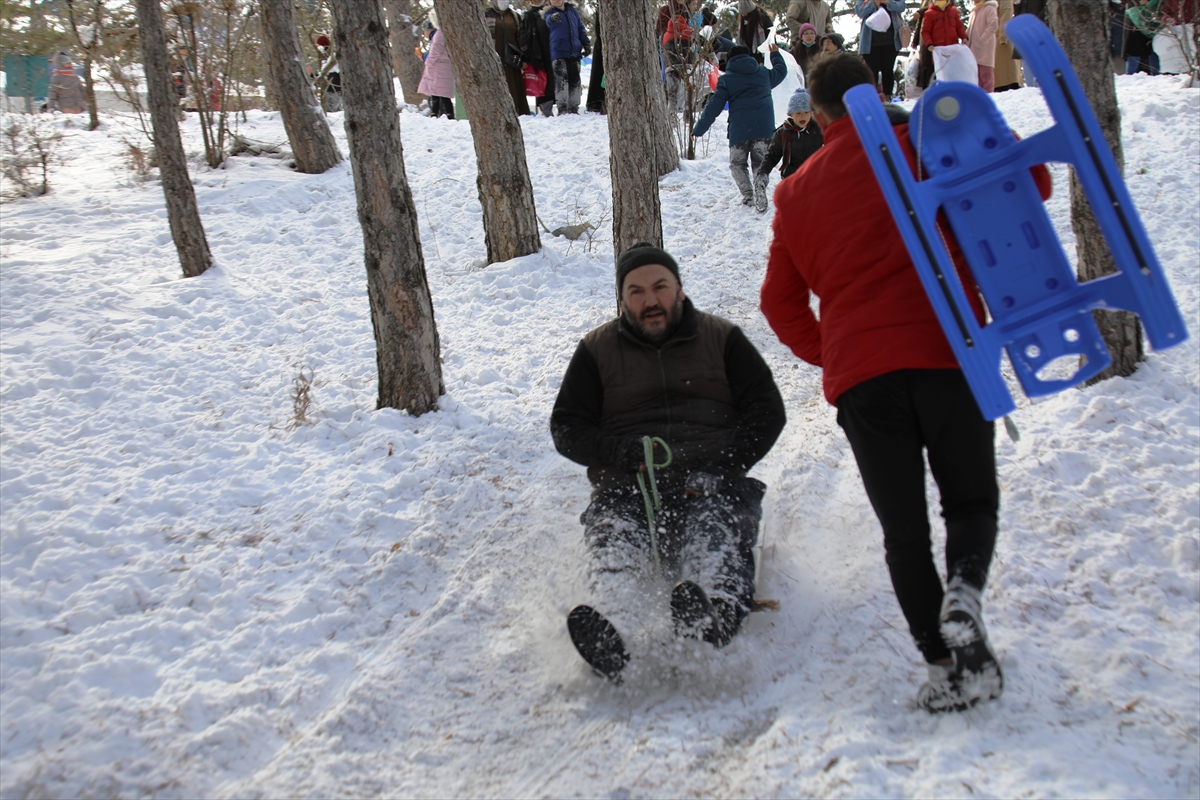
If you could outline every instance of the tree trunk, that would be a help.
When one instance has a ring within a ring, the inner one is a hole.
[[[644,42],[650,67],[649,85],[658,90],[651,93],[651,113],[649,121],[657,155],[656,159],[657,175],[661,177],[678,169],[680,164],[679,150],[676,141],[675,129],[678,123],[675,113],[668,109],[658,54],[658,49],[653,39],[644,36],[639,38]],[[648,11],[647,19],[652,23],[656,12],[652,0],[646,0]]]
[[[85,101],[89,116],[88,131],[95,131],[99,126],[98,111],[95,94],[94,82],[92,70],[92,54],[97,42],[101,28],[103,3],[98,1],[93,4],[92,22],[90,30],[89,40],[86,44],[79,30],[75,13],[75,8],[73,0],[67,0],[68,20],[77,45],[83,53],[84,91]]]
[[[1120,134],[1120,118],[1109,54],[1109,16],[1106,0],[1052,0],[1048,4],[1049,24],[1072,64],[1118,166],[1123,172],[1123,155]],[[1117,271],[1103,235],[1072,168],[1070,183],[1071,216],[1078,257],[1077,270],[1080,280],[1091,280]],[[1090,382],[1094,383],[1115,376],[1131,376],[1144,356],[1140,322],[1131,311],[1096,310],[1093,314],[1110,352],[1113,364]]]
[[[98,111],[92,69],[92,59],[89,50],[85,50],[85,55],[83,61],[85,100],[89,116],[88,131],[95,131],[99,126]]]
[[[533,194],[527,167],[523,134],[492,35],[488,32],[482,5],[476,0],[434,0],[452,64],[456,88],[463,101],[471,127],[477,161],[477,186],[482,207],[488,263],[500,262],[537,252],[541,247]]]
[[[194,277],[204,273],[213,262],[199,214],[177,122],[178,98],[171,83],[171,72],[161,13],[158,0],[137,0],[136,7],[154,139],[171,231],[185,277]]]
[[[274,73],[270,59],[263,48],[260,55],[264,77],[263,83],[264,97],[264,105],[266,110],[276,110],[280,109],[278,82]],[[260,27],[266,28],[259,14]]]
[[[341,156],[327,121],[317,102],[302,65],[303,60],[295,18],[293,0],[260,0],[265,49],[278,95],[281,116],[295,157],[296,168],[299,172],[311,174],[323,173],[341,161]]]
[[[440,363],[440,347],[420,243],[417,217],[405,171],[388,42],[382,7],[377,0],[333,0],[334,36],[342,74],[345,121],[357,200],[357,211],[363,235],[369,299],[377,350],[379,379],[378,406],[398,408],[417,416],[435,408],[438,398],[444,391]]]
[[[610,145],[610,171],[612,194],[614,254],[618,254],[641,240],[661,247],[663,239],[658,179],[663,170],[660,161],[664,158],[657,133],[655,103],[665,112],[665,99],[652,40],[646,32],[655,30],[648,0],[600,0],[601,36],[605,44],[606,96]],[[677,166],[678,156],[672,140],[671,147]]]
[[[417,41],[412,32],[413,25],[411,0],[385,0],[394,75],[400,80],[405,104],[419,105],[425,97],[417,90],[423,74],[423,61],[416,53]]]

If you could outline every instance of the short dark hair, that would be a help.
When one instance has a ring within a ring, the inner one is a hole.
[[[807,78],[807,85],[811,101],[826,117],[832,120],[845,116],[847,111],[842,99],[848,90],[860,84],[874,85],[874,75],[860,55],[844,52],[835,52],[822,57],[813,65]]]

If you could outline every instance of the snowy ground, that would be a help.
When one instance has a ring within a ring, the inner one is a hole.
[[[349,165],[305,177],[268,158],[233,158],[225,171],[195,170],[197,196],[218,267],[198,279],[181,280],[158,184],[136,185],[122,167],[120,120],[92,134],[70,129],[53,195],[4,206],[0,249],[0,534],[0,793],[3,797],[196,796],[997,796],[1196,797],[1200,792],[1200,357],[1197,339],[1149,358],[1136,376],[1019,407],[1020,443],[1001,437],[1002,533],[987,599],[988,623],[1008,678],[1004,698],[967,714],[935,718],[908,706],[924,672],[889,586],[880,537],[848,447],[820,393],[820,375],[777,344],[756,308],[771,219],[741,207],[725,166],[723,121],[710,133],[706,156],[661,181],[665,236],[696,306],[736,320],[769,360],[788,404],[789,426],[755,474],[768,483],[760,598],[779,600],[780,610],[756,613],[726,652],[663,643],[665,604],[651,599],[626,685],[615,689],[587,671],[566,638],[565,613],[581,598],[583,471],[553,452],[547,414],[578,337],[614,314],[606,120],[597,116],[522,120],[539,215],[550,227],[590,220],[601,230],[592,245],[545,237],[541,254],[486,267],[468,124],[404,114],[401,125],[443,349],[446,392],[440,411],[418,418],[375,408],[374,351]],[[1195,337],[1200,333],[1200,91],[1142,75],[1118,78],[1129,185]],[[996,96],[1012,127],[1027,135],[1049,124],[1036,89]],[[293,379],[312,376],[311,425],[293,426]],[[256,113],[241,129],[250,138],[284,140],[277,115]],[[1056,169],[1051,214],[1070,248],[1064,170]]]

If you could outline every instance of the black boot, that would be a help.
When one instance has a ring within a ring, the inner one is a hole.
[[[671,602],[672,615],[677,635],[692,638],[701,638],[718,648],[726,646],[737,631],[739,621],[735,610],[725,600],[710,601],[702,587],[691,581],[684,580],[678,583],[672,591]]]
[[[587,663],[599,674],[620,684],[620,672],[630,659],[619,634],[613,625],[593,608],[585,605],[575,606],[568,616],[568,630],[574,646]]]

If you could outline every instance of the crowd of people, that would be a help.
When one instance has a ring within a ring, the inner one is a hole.
[[[855,50],[875,75],[875,83],[884,100],[918,97],[939,75],[935,53],[968,59],[975,82],[987,92],[999,92],[1035,84],[1005,32],[1005,25],[1017,14],[1033,14],[1046,22],[1046,0],[974,0],[965,20],[953,0],[924,0],[918,8],[909,10],[903,0],[854,0],[851,8],[860,25]],[[720,31],[714,5],[699,7],[699,0],[666,0],[656,15],[654,35],[659,51],[669,109],[684,111],[686,83],[697,82],[698,109],[715,90],[718,76],[727,73],[730,54],[738,46],[755,57],[775,30],[787,27],[787,48],[805,75],[823,56],[845,51],[845,38],[833,29],[834,12],[826,0],[793,0],[779,19],[752,0],[737,0],[735,19]],[[567,0],[527,0],[523,11],[512,8],[512,0],[491,0],[485,15],[518,113],[550,115],[578,113],[581,99],[580,63],[595,49],[587,110],[604,112],[605,83],[598,21]],[[1181,20],[1195,18],[1195,0],[1112,0],[1111,52],[1116,72],[1159,72],[1160,62],[1152,42],[1157,33]],[[431,114],[453,114],[443,99],[454,97],[444,43],[439,45],[435,14],[427,24],[426,74],[431,85]],[[897,70],[897,60],[906,56],[905,69]]]
[[[528,0],[528,8],[522,11],[513,8],[511,0],[490,0],[485,19],[501,64],[506,84],[518,115],[538,114],[548,116],[579,113],[583,92],[581,77],[582,60],[592,54],[595,39],[592,79],[588,92],[587,110],[602,112],[604,99],[602,56],[598,23],[593,19],[594,37],[588,35],[586,23],[577,6],[565,0]],[[423,52],[424,70],[418,90],[429,98],[430,115],[454,118],[455,83],[450,58],[435,10],[430,12],[423,27],[428,40],[427,49]]]

